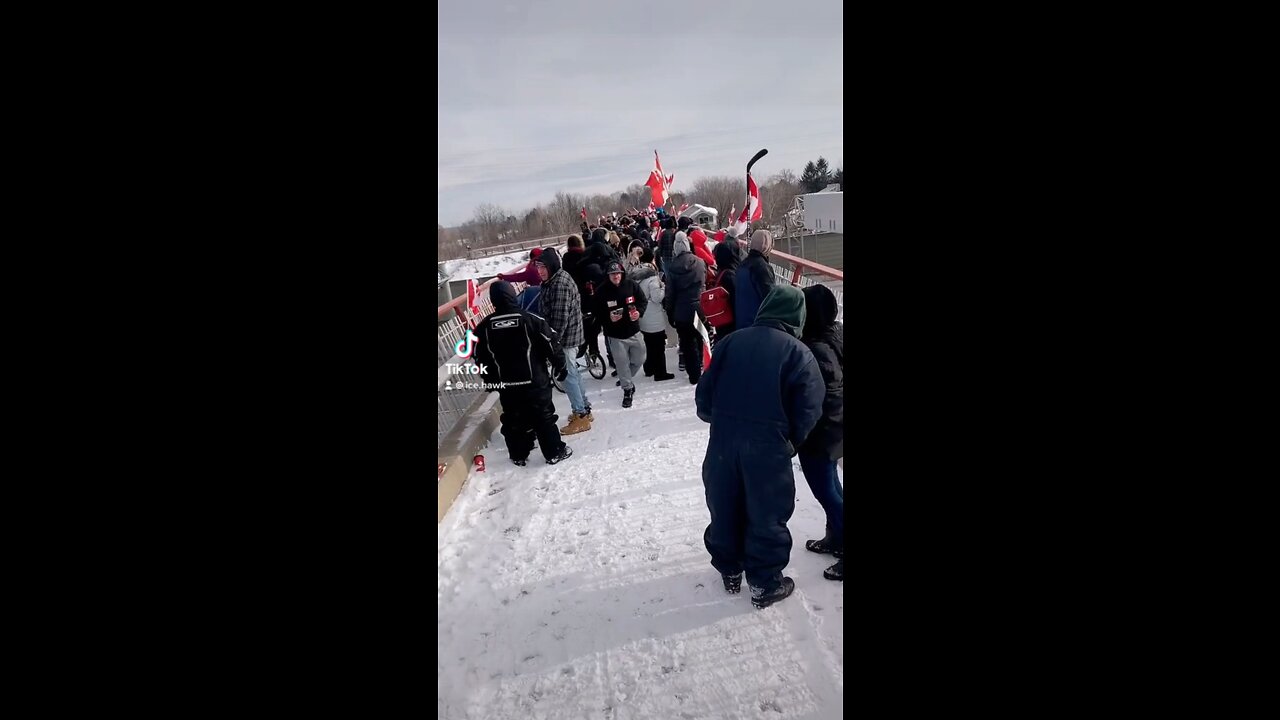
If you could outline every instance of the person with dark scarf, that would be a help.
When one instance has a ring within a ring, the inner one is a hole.
[[[565,354],[560,345],[558,335],[544,319],[520,308],[514,288],[508,281],[496,281],[489,290],[494,309],[475,329],[477,340],[473,354],[485,391],[497,391],[503,411],[499,419],[510,457],[516,465],[525,466],[534,445],[535,437],[547,464],[556,464],[571,456],[572,452],[562,440],[556,424],[557,418],[552,400],[552,382],[547,369],[548,361],[559,379],[567,375]]]
[[[838,307],[835,295],[826,286],[816,285],[803,289],[806,303],[806,317],[801,339],[814,355],[825,384],[825,393],[820,420],[799,449],[798,455],[804,475],[815,497],[823,508],[827,517],[826,535],[823,539],[806,541],[806,549],[816,553],[832,553],[839,561],[824,571],[824,578],[843,581],[844,533],[843,489],[838,473],[837,462],[843,455],[843,324],[836,320]]]
[[[715,247],[713,254],[719,271],[716,277],[716,284],[727,291],[730,303],[733,303],[736,295],[736,281],[735,272],[741,263],[733,243],[725,243],[721,242]],[[723,325],[717,326],[715,340],[713,347],[736,329],[736,322],[730,322]]]
[[[702,474],[711,521],[703,537],[713,565],[721,574],[727,593],[739,592],[744,571],[751,589],[753,604],[762,608],[791,595],[795,581],[781,575],[790,558],[792,539],[786,525],[794,510],[795,484],[791,461],[822,415],[824,386],[821,373],[812,352],[799,340],[806,316],[804,294],[789,285],[778,285],[765,297],[753,326],[740,328],[720,343],[695,392],[697,416],[711,426]]]

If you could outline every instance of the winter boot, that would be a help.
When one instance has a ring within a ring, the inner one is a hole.
[[[654,374],[654,380],[659,382],[673,379],[675,376],[674,374],[666,373],[660,374]]]
[[[560,435],[571,435],[587,431],[591,429],[591,421],[587,419],[587,415],[579,415],[575,413],[571,415],[570,421],[565,427],[560,430]]]
[[[527,459],[514,459],[513,457],[512,461],[515,465],[523,467],[527,465]]]
[[[835,564],[824,571],[823,575],[826,579],[843,582],[843,558]]]
[[[572,450],[566,444],[558,455],[553,458],[547,460],[547,464],[553,465],[567,459],[572,456]]]
[[[624,390],[624,397],[622,405],[624,408],[628,408],[632,407],[635,389],[634,387]]]
[[[743,574],[739,573],[735,575],[722,575],[725,591],[730,594],[736,594],[740,593]]]
[[[781,582],[777,587],[770,591],[766,591],[762,588],[752,587],[752,602],[754,606],[762,609],[790,596],[794,589],[794,581],[789,577],[783,577]]]

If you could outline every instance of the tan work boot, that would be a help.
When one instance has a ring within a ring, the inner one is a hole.
[[[567,425],[559,431],[562,436],[580,433],[591,429],[591,421],[584,416],[573,413]]]

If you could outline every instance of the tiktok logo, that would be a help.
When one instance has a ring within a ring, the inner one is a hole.
[[[458,356],[462,358],[466,358],[470,357],[474,349],[475,342],[478,342],[478,337],[468,329],[465,337],[456,344],[455,349]]]

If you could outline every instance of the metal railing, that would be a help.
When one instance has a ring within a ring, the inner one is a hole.
[[[769,261],[776,279],[800,288],[820,284],[829,285],[836,297],[838,307],[837,320],[843,321],[843,271],[775,250],[770,253]]]
[[[488,291],[491,285],[498,280],[494,277],[478,286],[476,295],[479,313],[473,315],[467,307],[466,293],[438,307],[438,366],[437,383],[438,405],[438,444],[483,398],[483,391],[471,389],[454,388],[445,366],[452,362],[461,363],[465,361],[457,355],[456,346],[464,337],[473,320],[477,323],[494,310]],[[525,283],[513,283],[518,293],[524,289]],[[506,271],[518,269],[518,265]]]
[[[562,245],[570,235],[566,233],[538,238],[475,249],[468,251],[468,259],[475,259],[510,253],[515,251],[550,245]]]

